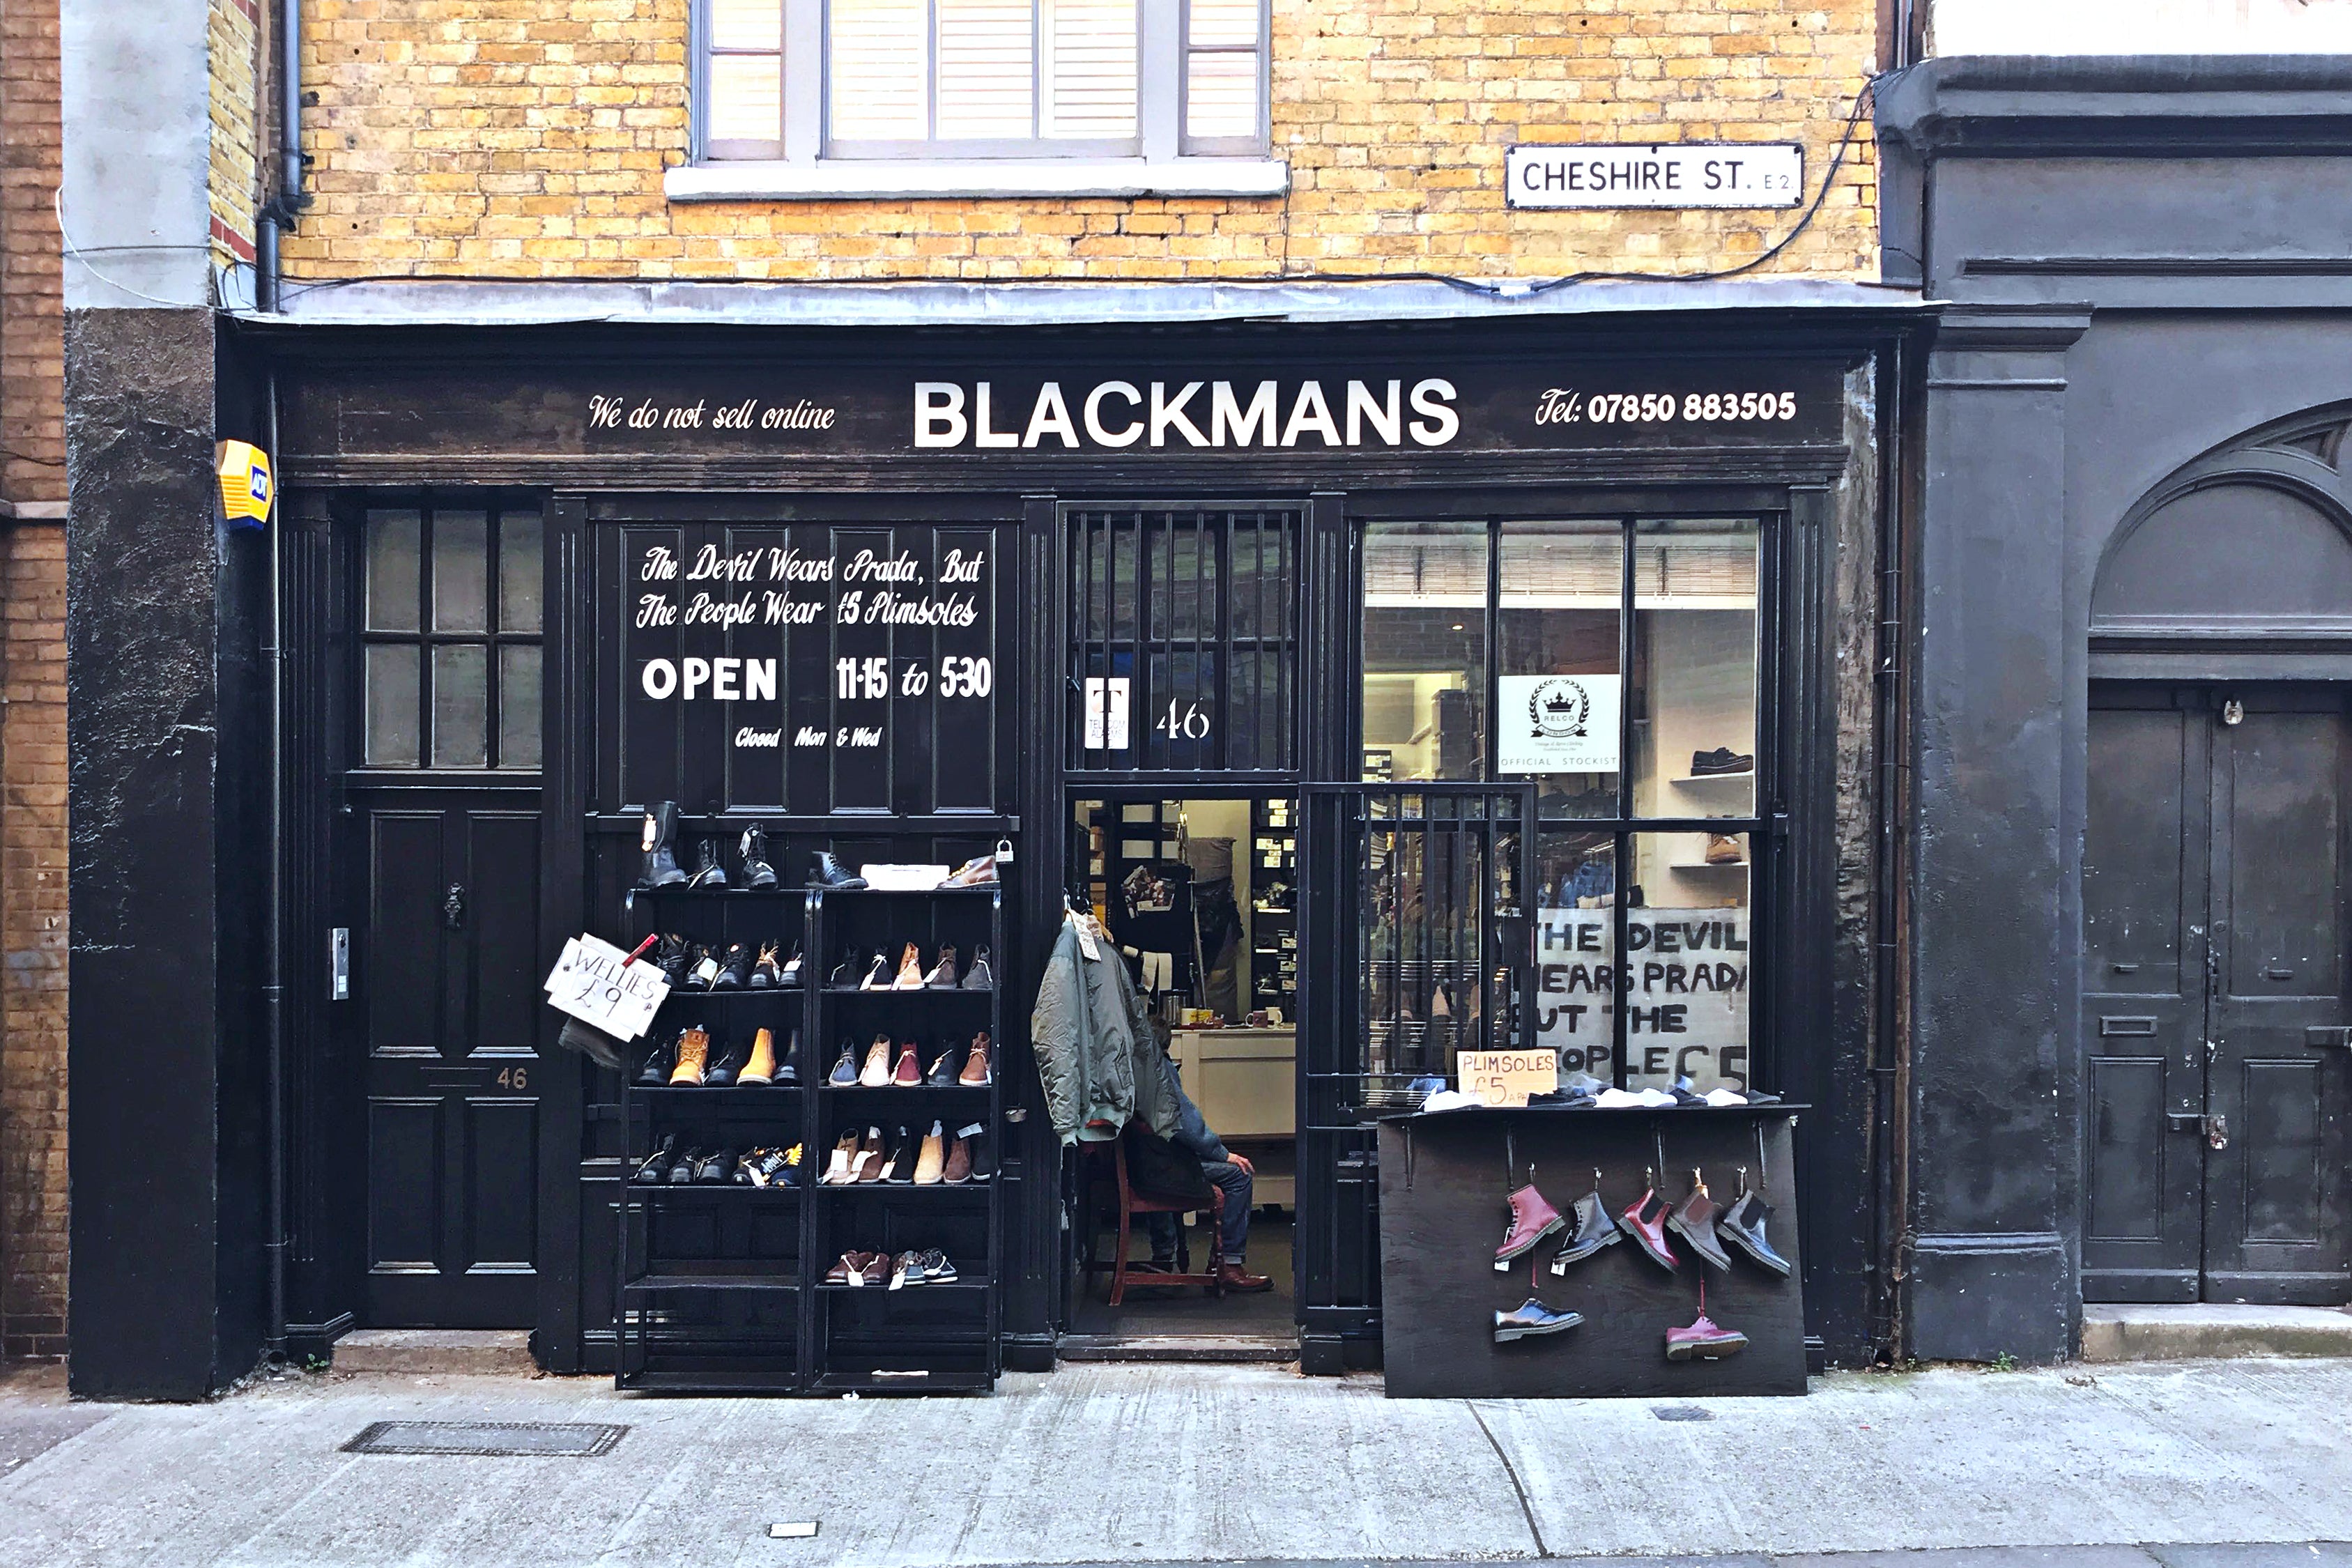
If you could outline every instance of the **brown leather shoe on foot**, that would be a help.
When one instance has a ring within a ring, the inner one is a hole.
[[[1251,1293],[1271,1291],[1275,1283],[1270,1277],[1248,1273],[1243,1265],[1232,1262],[1223,1262],[1218,1267],[1217,1275],[1221,1288],[1228,1292]]]

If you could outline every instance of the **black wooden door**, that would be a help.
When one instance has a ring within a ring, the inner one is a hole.
[[[366,1324],[383,1327],[526,1327],[532,1324],[538,1266],[537,1158],[541,1069],[534,1047],[540,1022],[540,792],[528,788],[381,787],[352,794],[353,851],[366,869],[365,926],[354,934],[354,995],[366,1033]]]
[[[2352,782],[2352,739],[2342,696],[2326,690],[2278,689],[2156,690],[2121,688],[2096,693],[2090,719],[2084,886],[2087,1136],[2084,1264],[2086,1300],[2338,1303],[2352,1296],[2352,1226],[2345,1213],[2352,1073],[2344,954],[2347,782]]]

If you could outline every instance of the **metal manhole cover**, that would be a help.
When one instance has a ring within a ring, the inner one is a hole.
[[[1663,1421],[1687,1422],[1708,1421],[1714,1419],[1713,1413],[1704,1408],[1687,1405],[1659,1405],[1651,1407],[1653,1415]]]
[[[622,1425],[535,1423],[392,1421],[373,1423],[343,1446],[341,1451],[364,1454],[478,1457],[598,1457],[611,1450],[630,1427]]]

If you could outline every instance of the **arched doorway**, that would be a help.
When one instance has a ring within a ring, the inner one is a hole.
[[[2198,459],[2149,492],[2119,527],[2094,586],[2082,893],[2084,1150],[2084,1296],[2086,1300],[2345,1303],[2352,1287],[2352,994],[2346,897],[2352,889],[2352,405],[2268,426]]]

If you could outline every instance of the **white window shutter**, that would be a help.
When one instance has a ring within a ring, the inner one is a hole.
[[[927,104],[929,54],[928,0],[829,0],[828,94],[832,135],[844,140],[923,140],[929,134]]]
[[[1126,139],[1137,134],[1138,94],[1138,21],[1136,0],[1037,0],[1041,57],[1039,77],[1045,91],[1038,133],[1048,139],[1094,138]]]

